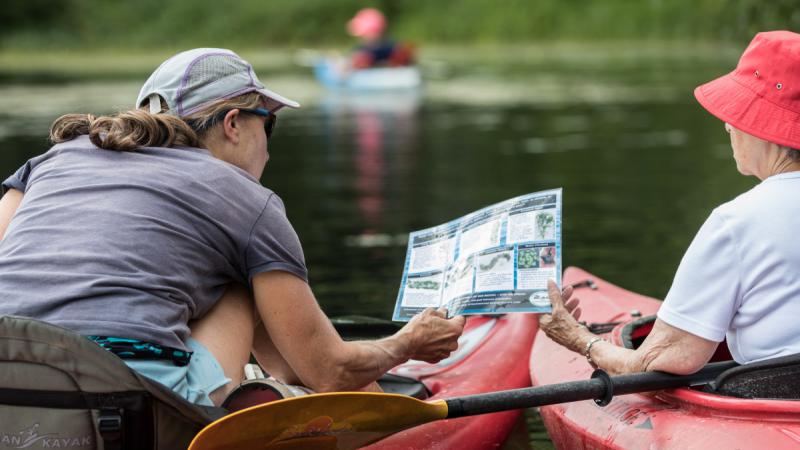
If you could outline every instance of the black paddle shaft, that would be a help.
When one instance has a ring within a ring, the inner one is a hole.
[[[674,375],[661,372],[650,372],[629,374],[611,377],[605,371],[597,370],[592,374],[592,379],[482,394],[478,394],[447,399],[448,413],[447,418],[452,418],[560,403],[592,399],[602,406],[608,404],[614,395],[619,395],[680,387],[702,385],[714,380],[722,372],[737,365],[733,360],[709,364],[694,374],[686,375]]]

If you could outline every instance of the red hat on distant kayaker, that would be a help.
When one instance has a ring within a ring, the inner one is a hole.
[[[749,134],[780,145],[800,149],[800,72],[796,71],[800,63],[800,34],[787,31],[758,32],[741,57],[735,70],[728,74],[695,88],[694,94],[703,107],[716,117]]]
[[[365,8],[358,11],[356,15],[348,22],[347,29],[350,35],[363,38],[374,39],[381,37],[386,27],[386,20],[383,14],[378,10],[374,8]]]

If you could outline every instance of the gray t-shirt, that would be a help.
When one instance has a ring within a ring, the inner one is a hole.
[[[299,239],[286,216],[282,200],[245,171],[213,157],[208,150],[196,148],[143,148],[129,153],[97,149],[85,135],[58,145],[29,161],[3,183],[3,189],[15,188],[25,193],[0,245],[0,313],[30,317],[53,323],[86,335],[102,335],[138,339],[182,349],[189,334],[188,321],[202,317],[218,300],[230,282],[247,284],[255,274],[275,270],[287,271],[307,281],[307,271]]]

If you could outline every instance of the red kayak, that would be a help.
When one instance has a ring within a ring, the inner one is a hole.
[[[740,366],[720,375],[710,386],[661,391],[654,395],[633,394],[616,396],[607,407],[599,407],[592,400],[546,406],[540,409],[542,418],[556,447],[562,449],[685,449],[689,448],[716,449],[797,449],[800,445],[800,394],[794,387],[790,394],[794,399],[765,400],[750,398],[762,396],[738,391],[741,386],[769,390],[769,383],[783,384],[772,390],[779,391],[786,386],[785,380],[798,380],[797,357],[791,365],[760,365],[758,382],[753,383],[751,365]],[[652,324],[660,302],[652,298],[636,294],[604,281],[585,271],[572,267],[565,271],[562,283],[576,285],[575,296],[581,300],[582,318],[592,328],[617,344],[633,348],[648,334]],[[584,357],[564,349],[539,332],[530,359],[530,372],[534,386],[588,379],[593,370]],[[724,342],[712,360],[730,359]],[[787,373],[792,376],[783,380],[779,377]],[[768,398],[779,398],[770,394]]]
[[[502,316],[473,316],[468,319],[464,333],[459,342],[459,348],[447,359],[435,364],[412,361],[393,369],[391,373],[400,377],[418,380],[422,392],[417,392],[415,396],[433,400],[530,386],[530,377],[526,363],[538,326],[537,315],[516,313]],[[398,433],[365,448],[372,450],[447,449],[471,450],[500,448],[508,438],[522,412],[517,410],[433,422]],[[387,391],[393,391],[391,384],[382,384]]]

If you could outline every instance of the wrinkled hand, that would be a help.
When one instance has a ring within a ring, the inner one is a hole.
[[[443,308],[436,309],[428,308],[413,317],[402,331],[409,333],[411,338],[410,358],[431,363],[435,363],[448,357],[452,352],[458,348],[458,339],[462,334],[466,320],[465,316],[457,316],[450,319],[446,318],[447,310]]]
[[[574,292],[572,286],[568,286],[561,292],[553,280],[548,280],[548,292],[552,307],[551,314],[542,314],[539,321],[539,328],[552,340],[578,353],[584,352],[580,344],[580,336],[588,332],[585,327],[578,322],[581,312],[578,298],[570,298]]]

